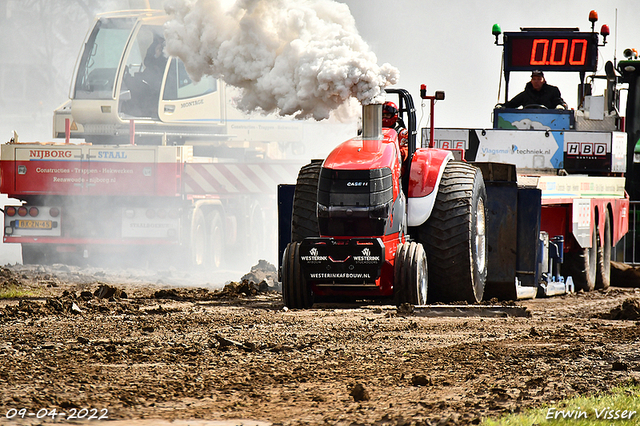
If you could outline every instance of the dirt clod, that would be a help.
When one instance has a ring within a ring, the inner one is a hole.
[[[430,384],[430,380],[424,375],[414,375],[411,380],[412,385],[415,386],[425,386]]]
[[[127,299],[127,293],[115,287],[108,285],[104,284],[100,285],[93,295],[97,298],[101,299],[120,298]]]
[[[621,305],[614,308],[610,310],[609,314],[604,316],[611,319],[616,320],[636,320],[640,319],[640,299],[634,299],[626,299]]]
[[[350,394],[356,402],[363,401],[368,401],[371,399],[369,393],[362,384],[358,383],[354,385],[353,385],[350,391]]]

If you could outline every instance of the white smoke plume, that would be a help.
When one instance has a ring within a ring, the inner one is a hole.
[[[191,77],[197,80],[204,75],[211,75],[241,89],[241,97],[237,100],[239,108],[247,112],[257,111],[321,120],[329,117],[331,112],[354,96],[363,104],[383,102],[384,87],[397,83],[400,71],[388,64],[377,66],[377,57],[358,33],[354,19],[347,5],[330,0],[237,0],[227,8],[218,0],[168,0],[164,6],[171,19],[165,25],[166,53],[182,58]]]

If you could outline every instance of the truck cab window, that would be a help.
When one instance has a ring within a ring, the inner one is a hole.
[[[177,58],[172,58],[166,80],[163,96],[163,100],[174,100],[185,99],[203,95],[217,91],[217,80],[210,76],[204,76],[197,82],[191,79],[187,72],[183,62]]]
[[[114,86],[117,70],[123,51],[136,20],[135,18],[104,18],[99,21],[85,43],[85,47],[81,55],[73,95],[77,99],[114,99]]]
[[[167,60],[164,50],[164,39],[161,26],[142,26],[138,32],[130,47],[125,67],[121,97],[122,101],[121,112],[136,117],[146,117],[157,118],[157,111],[161,88]]]

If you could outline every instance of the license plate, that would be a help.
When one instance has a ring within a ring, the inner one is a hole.
[[[25,229],[52,229],[52,221],[48,220],[19,220],[15,223],[16,228]]]

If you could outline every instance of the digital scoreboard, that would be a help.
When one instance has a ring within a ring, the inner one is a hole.
[[[597,70],[598,37],[597,33],[589,32],[563,31],[522,31],[504,33],[504,62],[505,72],[538,70],[547,71],[557,71],[588,72]]]

